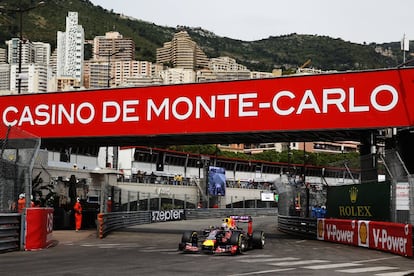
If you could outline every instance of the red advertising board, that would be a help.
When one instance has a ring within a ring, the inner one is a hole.
[[[369,243],[371,248],[383,251],[391,252],[395,254],[406,256],[413,256],[412,247],[412,225],[410,224],[389,223],[383,222],[377,222],[371,221],[369,224]]]
[[[43,249],[49,247],[53,242],[52,238],[53,224],[53,208],[41,208],[33,207],[26,209],[26,221],[25,250],[32,250]]]
[[[318,239],[333,242],[346,244],[353,245],[357,245],[357,240],[356,229],[357,229],[355,220],[330,219],[318,219]]]
[[[389,252],[400,255],[407,256],[413,256],[412,225],[406,224],[374,221],[358,220],[321,219],[318,219],[317,226],[317,238],[321,240],[358,246]]]
[[[41,138],[79,137],[134,136],[186,134],[256,132],[270,132],[342,129],[359,129],[410,126],[414,125],[414,93],[414,69],[410,68],[341,73],[253,80],[131,88],[124,88],[70,92],[0,96],[0,112],[1,124],[15,126]]]

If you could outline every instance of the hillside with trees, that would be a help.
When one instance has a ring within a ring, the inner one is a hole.
[[[238,63],[245,65],[251,70],[265,71],[269,72],[276,68],[280,68],[287,72],[300,66],[306,61],[310,59],[312,62],[310,66],[322,70],[362,70],[394,67],[403,62],[399,42],[392,42],[384,44],[358,44],[345,41],[341,39],[315,35],[289,34],[267,38],[255,41],[242,41],[218,36],[213,33],[203,29],[183,26],[171,27],[159,26],[153,23],[125,16],[92,4],[89,0],[45,0],[42,6],[27,12],[23,13],[23,37],[32,41],[49,42],[55,49],[57,31],[65,31],[65,19],[69,11],[76,11],[79,15],[79,22],[85,30],[85,39],[92,40],[95,36],[102,35],[109,31],[118,31],[125,37],[131,37],[136,43],[136,59],[141,60],[155,61],[156,48],[162,47],[163,43],[171,40],[174,34],[180,30],[186,30],[205,52],[208,57],[229,56],[236,59]],[[31,0],[2,0],[0,4],[0,46],[5,47],[4,42],[12,37],[19,37],[19,14],[12,10],[25,10],[39,2]],[[86,58],[90,57],[90,53],[86,53]]]

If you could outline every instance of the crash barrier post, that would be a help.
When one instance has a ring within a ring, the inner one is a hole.
[[[112,231],[123,228],[136,225],[153,223],[154,222],[163,222],[171,220],[196,219],[218,218],[231,215],[241,215],[260,216],[262,215],[277,216],[277,208],[237,208],[215,209],[175,209],[160,211],[139,211],[123,212],[101,213],[97,215],[97,237],[103,238]],[[171,211],[176,213],[170,215]]]
[[[53,241],[53,216],[54,208],[49,208],[34,207],[25,209],[26,215],[25,245],[24,250],[34,250],[43,249],[48,247],[52,245]]]
[[[12,251],[16,251],[20,250],[20,242],[21,220],[21,214],[17,213],[1,213],[0,216],[0,253]]]
[[[285,233],[294,235],[310,239],[316,239],[317,235],[317,222],[316,218],[306,218],[295,216],[284,216],[278,215],[278,230]]]

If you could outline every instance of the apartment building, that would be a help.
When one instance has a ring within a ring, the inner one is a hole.
[[[168,67],[181,68],[195,70],[208,67],[209,59],[202,50],[191,38],[186,31],[180,31],[174,35],[173,39],[169,42],[165,42],[162,48],[157,48],[156,53],[156,62],[163,64]]]
[[[21,70],[21,74],[18,73],[19,69],[17,64],[12,64],[10,67],[10,89],[12,93],[18,91],[18,75],[22,76],[20,85],[21,93],[41,93],[48,92],[48,84],[51,79],[51,67],[41,64],[33,64],[35,63],[27,64],[27,63],[22,65]]]
[[[134,60],[135,56],[135,45],[134,41],[130,38],[125,38],[118,32],[108,32],[103,36],[96,36],[93,40],[93,59],[97,61],[105,61],[110,62],[111,60],[116,61],[129,61]]]
[[[151,80],[152,74],[152,63],[148,61],[143,61],[129,60],[127,61],[118,61],[114,62],[113,68],[114,74],[114,84],[117,86],[128,86],[139,83],[142,81],[151,85],[153,81],[149,82],[146,80]]]
[[[195,78],[196,74],[194,73],[196,72],[191,69],[179,68],[170,68],[166,69],[161,72],[161,76],[163,80],[163,84],[174,84],[191,83],[195,82]]]
[[[20,89],[20,93],[27,93],[48,92],[48,83],[51,78],[50,56],[51,48],[50,44],[41,42],[24,41],[21,46],[22,47],[21,58],[21,72],[19,72],[19,61],[20,57],[19,52],[20,42],[19,38],[13,38],[6,42],[8,53],[8,60],[10,67],[9,87],[11,93],[15,93]],[[19,79],[21,80],[19,84]]]
[[[10,65],[6,63],[0,63],[0,94],[10,94]]]

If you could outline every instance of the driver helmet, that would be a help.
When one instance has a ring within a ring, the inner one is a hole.
[[[228,226],[227,223],[224,222],[224,224],[223,222],[221,226],[222,230],[228,230]]]

